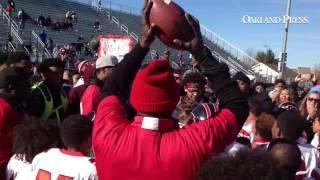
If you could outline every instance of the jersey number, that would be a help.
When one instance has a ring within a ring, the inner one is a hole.
[[[51,180],[51,173],[47,171],[43,170],[40,169],[38,172],[36,179],[37,180]],[[58,180],[73,180],[73,178],[71,177],[66,176],[62,175],[59,175],[57,179]]]

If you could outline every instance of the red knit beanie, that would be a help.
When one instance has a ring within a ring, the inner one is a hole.
[[[173,75],[173,71],[170,66],[168,60],[156,60],[151,63],[144,69],[138,72],[133,83],[131,92],[130,101],[133,107],[137,112],[148,113],[159,113],[172,112],[175,108],[179,100],[179,90],[178,86],[175,81]]]

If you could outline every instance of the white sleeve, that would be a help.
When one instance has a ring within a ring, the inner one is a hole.
[[[13,165],[14,167],[13,162],[13,160],[12,160],[14,156],[12,157],[11,158],[7,166],[6,171],[6,180],[10,180],[12,178],[10,177],[16,176],[14,174]]]

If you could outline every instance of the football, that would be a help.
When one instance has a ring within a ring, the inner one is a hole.
[[[157,35],[160,40],[166,45],[173,48],[180,49],[173,44],[173,39],[179,39],[186,42],[191,40],[193,33],[191,28],[188,22],[185,17],[185,12],[179,5],[174,2],[170,0],[153,0],[153,5],[150,11],[150,15],[149,17],[150,23],[154,23],[159,29]]]

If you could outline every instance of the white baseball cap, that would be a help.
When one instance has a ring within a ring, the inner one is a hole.
[[[96,62],[96,69],[98,69],[106,67],[113,67],[118,64],[118,60],[116,56],[108,55],[107,56],[103,56],[98,58]]]

